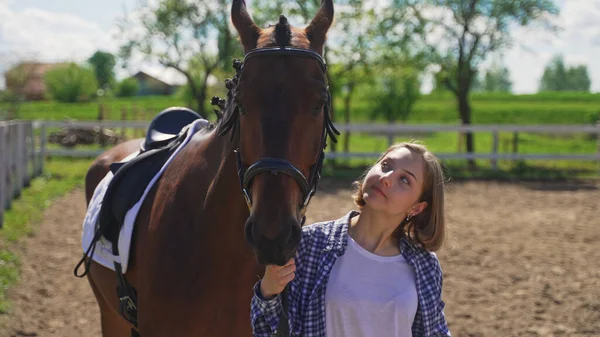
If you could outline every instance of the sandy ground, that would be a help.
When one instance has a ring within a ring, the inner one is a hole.
[[[482,182],[452,183],[448,187],[448,202],[449,236],[446,245],[439,254],[444,272],[444,289],[445,311],[453,336],[600,336],[600,184],[550,183],[522,183],[506,184]],[[73,277],[72,269],[82,253],[80,246],[80,224],[85,212],[83,190],[76,190],[53,203],[47,210],[36,236],[25,239],[19,245],[22,257],[22,282],[9,290],[8,296],[12,303],[12,313],[0,316],[0,336],[100,336],[99,316],[97,306],[87,281]],[[353,207],[347,183],[324,182],[310,206],[308,222],[337,218]]]

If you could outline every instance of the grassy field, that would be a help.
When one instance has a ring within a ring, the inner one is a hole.
[[[556,93],[549,94],[519,95],[477,93],[472,95],[473,124],[589,124],[597,121],[600,116],[600,94]],[[89,120],[98,118],[98,102],[66,104],[53,102],[27,102],[20,107],[19,119],[48,119],[52,120],[73,119]],[[126,119],[150,119],[159,111],[170,106],[185,105],[183,101],[172,95],[172,97],[140,97],[125,99],[109,99],[104,102],[107,108],[106,119],[120,120],[122,109],[128,110]],[[455,98],[448,94],[424,95],[416,104],[407,122],[412,123],[434,123],[453,124],[458,123]],[[375,103],[364,93],[358,92],[352,104],[352,122],[362,122],[371,121],[370,115]],[[337,119],[342,120],[342,103],[339,97],[334,102],[338,110]]]
[[[475,93],[471,96],[474,124],[526,124],[530,125],[567,124],[592,124],[600,119],[600,94],[564,93],[548,93],[528,95],[517,95],[490,93]],[[560,136],[543,134],[521,133],[518,137],[518,153],[556,154],[592,154],[597,152],[598,142],[595,137],[583,134],[565,135]],[[47,119],[60,120],[69,118],[83,120],[97,119],[98,113],[98,102],[67,104],[51,102],[36,102],[22,104],[19,117],[25,119]],[[159,111],[170,106],[185,105],[177,96],[170,97],[141,97],[125,99],[106,99],[107,114],[106,119],[119,120],[123,109],[127,110],[126,119],[150,119]],[[412,113],[406,123],[458,124],[455,99],[450,93],[424,95],[416,104]],[[499,163],[503,171],[526,167],[557,170],[572,170],[598,173],[597,163],[590,162],[544,161]],[[435,133],[398,136],[397,141],[408,140],[414,138],[421,140],[436,153],[456,153],[458,149],[458,133]],[[349,149],[354,152],[381,152],[387,147],[387,138],[363,134],[352,134]],[[351,122],[385,122],[380,120],[371,120],[370,115],[374,105],[367,92],[358,91],[352,104]],[[479,153],[490,153],[492,148],[492,135],[488,133],[475,133],[475,150]],[[512,152],[513,134],[501,134],[499,149],[501,153]],[[336,123],[342,123],[342,103],[338,97],[335,103],[338,110]],[[362,165],[365,160],[353,160],[346,162],[351,165]],[[483,161],[477,163],[483,168],[489,167],[489,162]],[[459,168],[463,164],[457,163]]]
[[[21,197],[13,201],[12,208],[5,213],[4,226],[0,232],[0,312],[6,312],[9,308],[9,304],[6,300],[5,295],[6,290],[19,279],[19,258],[13,249],[16,242],[26,236],[34,234],[43,212],[51,203],[55,199],[70,191],[75,187],[83,185],[85,174],[91,160],[53,158],[47,161],[45,167],[45,173],[32,181],[30,187],[23,190]]]

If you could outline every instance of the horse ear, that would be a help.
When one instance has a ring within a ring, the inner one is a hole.
[[[323,46],[326,38],[327,32],[333,21],[334,15],[334,11],[333,0],[321,0],[321,6],[316,15],[313,19],[309,25],[305,30],[306,35],[311,44],[311,48],[317,52],[322,53]]]
[[[231,13],[232,22],[239,34],[242,43],[246,52],[256,48],[259,35],[261,30],[254,22],[247,11],[245,0],[233,0],[232,4]]]

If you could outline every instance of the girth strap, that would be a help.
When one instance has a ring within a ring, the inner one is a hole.
[[[121,316],[133,325],[136,329],[132,329],[132,337],[133,335],[133,330],[137,330],[138,326],[137,293],[135,289],[126,279],[122,271],[121,263],[115,262],[114,263],[117,280],[117,294],[119,301],[119,312]],[[114,240],[112,246],[113,254],[119,257],[118,240]]]

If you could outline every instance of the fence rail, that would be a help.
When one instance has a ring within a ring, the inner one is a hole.
[[[10,208],[13,199],[19,197],[23,188],[29,186],[30,180],[43,172],[43,159],[42,146],[43,141],[36,141],[34,134],[33,122],[29,121],[13,121],[11,122],[0,122],[0,229],[3,225],[4,217],[4,210]]]
[[[474,159],[491,160],[492,168],[497,169],[497,161],[502,160],[559,160],[600,161],[600,124],[594,125],[444,125],[429,124],[417,125],[387,124],[340,124],[336,126],[340,132],[348,131],[355,133],[367,133],[373,135],[387,136],[391,140],[393,136],[397,137],[407,134],[437,132],[456,132],[460,134],[475,132],[492,133],[493,138],[492,147],[490,153],[441,153],[435,154],[442,159],[457,159],[461,160]],[[580,154],[532,154],[510,153],[499,153],[499,136],[500,132],[522,133],[563,134],[583,133],[596,135],[598,145],[596,153]],[[47,128],[75,128],[88,129],[121,128],[146,129],[150,123],[146,121],[37,121],[33,123],[35,128],[41,128],[44,136]],[[43,148],[42,151],[49,156],[90,157],[96,156],[103,152],[102,149],[93,150],[87,149],[47,149]],[[375,158],[379,156],[380,152],[327,152],[327,158]]]
[[[496,169],[498,160],[561,160],[594,161],[600,162],[600,123],[596,125],[441,125],[425,124],[421,125],[383,124],[340,124],[336,126],[341,132],[364,133],[388,137],[390,142],[396,137],[408,134],[442,132],[455,132],[461,135],[470,132],[491,133],[493,137],[492,146],[489,153],[465,153],[461,151],[454,153],[435,153],[440,159],[457,159],[461,160],[476,159],[491,160],[492,168]],[[3,223],[4,208],[9,208],[13,199],[19,196],[23,187],[28,185],[30,180],[43,172],[43,159],[49,156],[82,157],[94,157],[105,151],[102,149],[67,149],[47,148],[49,128],[106,129],[122,129],[121,134],[125,135],[125,129],[139,129],[138,135],[146,130],[150,122],[146,121],[49,121],[37,120],[35,121],[22,121],[0,122],[0,228]],[[595,135],[598,143],[596,152],[581,154],[524,154],[515,152],[511,153],[499,153],[499,136],[501,132],[519,133],[564,134],[583,133]],[[377,158],[380,152],[327,152],[327,158]]]

